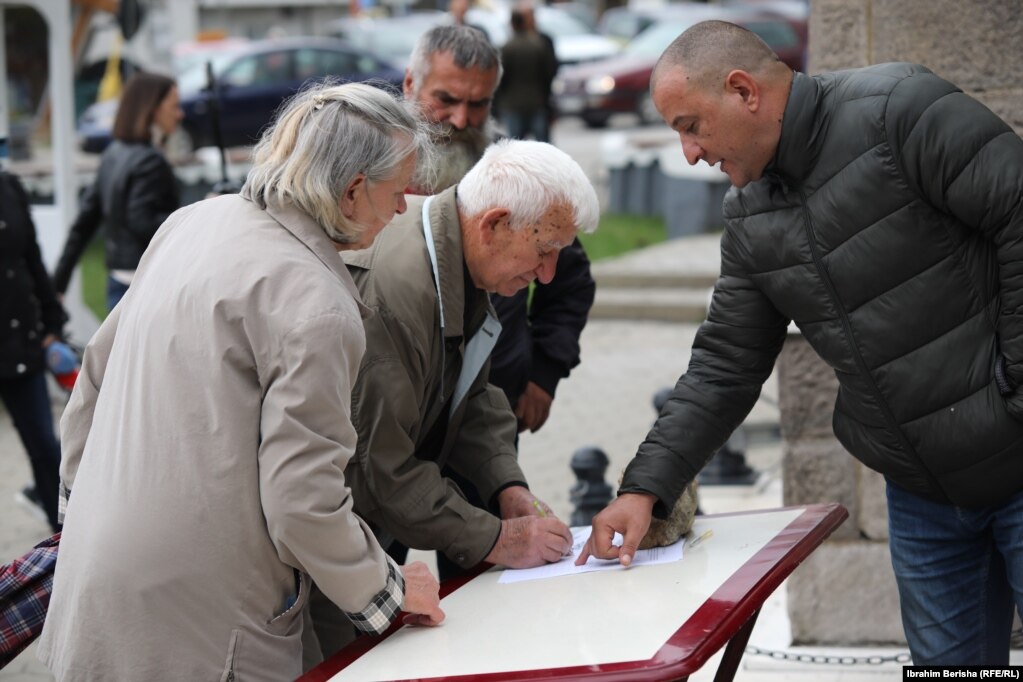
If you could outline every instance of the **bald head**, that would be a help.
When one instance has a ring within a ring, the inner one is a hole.
[[[656,88],[657,82],[664,73],[680,68],[698,85],[705,86],[722,83],[729,72],[738,69],[755,76],[787,75],[790,69],[779,60],[775,52],[756,34],[744,28],[728,22],[713,20],[699,23],[689,28],[673,41],[658,60],[651,78],[651,89]]]

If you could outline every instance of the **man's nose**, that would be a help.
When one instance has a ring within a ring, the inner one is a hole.
[[[469,112],[467,103],[462,103],[452,107],[448,121],[456,130],[465,130],[469,121]]]
[[[554,253],[544,257],[535,272],[538,281],[543,284],[549,284],[552,280],[556,271],[558,257],[558,253]]]
[[[683,153],[687,161],[691,165],[695,165],[701,158],[704,150],[696,143],[686,139],[684,136],[680,136],[680,139]]]

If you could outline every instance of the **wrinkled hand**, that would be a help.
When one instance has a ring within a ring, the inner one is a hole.
[[[439,606],[439,583],[423,562],[416,561],[400,567],[405,581],[405,592],[402,609],[408,613],[403,619],[404,624],[431,626],[439,625],[446,616]]]
[[[541,428],[548,418],[553,397],[534,382],[529,382],[524,392],[520,397],[515,408],[515,415],[518,421],[518,428],[520,432],[527,429],[531,432],[536,432]]]
[[[624,493],[614,500],[593,518],[591,534],[574,564],[583,565],[591,555],[601,559],[618,559],[623,566],[629,567],[642,539],[650,526],[653,507],[657,499],[655,495],[643,493]],[[616,531],[622,534],[624,540],[620,548],[611,544]]]
[[[520,486],[510,486],[498,493],[498,503],[502,520],[525,516],[556,517],[548,505],[535,497],[527,488]]]
[[[485,558],[487,562],[512,568],[530,568],[557,561],[564,557],[571,549],[572,537],[568,527],[561,521],[553,517],[541,518],[534,516],[523,517],[502,520],[500,534],[494,548]]]

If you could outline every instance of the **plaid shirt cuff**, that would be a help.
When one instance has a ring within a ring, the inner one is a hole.
[[[59,533],[40,543],[29,553],[0,568],[0,669],[10,662],[34,640],[38,637],[42,630],[52,591],[53,579],[60,537]]]
[[[63,524],[65,520],[66,512],[70,494],[70,491],[64,484],[62,480],[59,488],[58,505],[57,516],[58,520],[58,524]]]
[[[388,578],[384,589],[375,596],[366,608],[359,612],[344,612],[359,631],[370,634],[382,634],[390,625],[400,612],[404,597],[405,587],[404,578],[398,565],[388,555]]]

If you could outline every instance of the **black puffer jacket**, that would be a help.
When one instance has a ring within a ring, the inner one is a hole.
[[[47,334],[60,335],[67,318],[63,308],[57,300],[42,262],[26,194],[15,176],[0,171],[0,283],[0,380],[14,378],[41,371],[44,365],[42,342]]]
[[[659,495],[659,515],[751,409],[783,343],[788,321],[793,319],[811,345],[834,370],[840,383],[833,424],[836,436],[852,454],[902,488],[933,500],[968,507],[996,504],[1023,489],[1023,393],[1011,387],[1023,383],[1023,141],[989,110],[919,65],[890,64],[812,77],[796,73],[784,117],[779,149],[762,179],[726,196],[721,275],[708,317],[695,342],[690,367],[627,473],[621,491],[646,490]]]
[[[169,215],[179,207],[180,199],[179,187],[172,168],[160,151],[151,145],[114,140],[104,151],[95,181],[82,198],[80,211],[72,226],[53,278],[54,286],[59,293],[66,291],[73,269],[101,223],[105,225],[105,262],[108,269],[134,270],[156,231]]]

